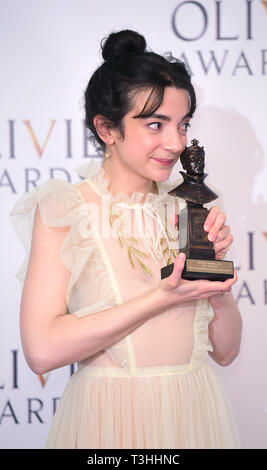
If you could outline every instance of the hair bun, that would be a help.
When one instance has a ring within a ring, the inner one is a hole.
[[[130,54],[141,54],[145,52],[146,46],[146,42],[143,36],[138,33],[134,31],[128,30],[123,30],[116,33],[111,33],[105,41],[102,47],[102,55],[103,59],[107,61],[113,59],[117,59],[120,57]]]

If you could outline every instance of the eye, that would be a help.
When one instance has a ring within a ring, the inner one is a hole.
[[[187,131],[189,128],[190,127],[190,123],[189,122],[185,122],[184,125],[185,130]]]
[[[150,128],[154,130],[159,130],[161,127],[161,123],[159,122],[151,122],[153,123],[149,123],[148,126]]]
[[[179,129],[182,134],[186,134],[190,126],[190,123],[188,122],[183,122],[179,127]]]

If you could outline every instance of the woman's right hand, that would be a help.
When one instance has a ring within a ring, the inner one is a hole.
[[[185,262],[186,257],[184,253],[179,253],[174,262],[174,266],[172,274],[167,278],[160,280],[159,287],[163,292],[167,294],[167,303],[169,308],[184,302],[211,297],[212,296],[220,294],[222,295],[231,290],[232,286],[237,280],[236,270],[233,279],[228,279],[225,281],[218,281],[198,280],[190,281],[182,279],[181,277]]]

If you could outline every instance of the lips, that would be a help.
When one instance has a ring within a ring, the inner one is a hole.
[[[165,166],[169,166],[173,164],[174,162],[174,160],[172,159],[161,159],[153,157],[153,161],[154,160],[161,164]]]

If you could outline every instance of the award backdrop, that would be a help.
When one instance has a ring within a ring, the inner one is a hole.
[[[177,57],[185,61],[192,74],[198,100],[198,107],[189,132],[189,142],[195,136],[205,148],[207,180],[215,192],[221,196],[216,202],[225,212],[234,236],[234,243],[228,256],[238,268],[239,280],[234,289],[234,294],[240,308],[243,320],[243,338],[240,354],[230,366],[223,368],[211,362],[228,393],[244,448],[267,448],[267,188],[267,154],[266,131],[267,87],[267,1],[255,0],[146,1],[104,0],[98,2],[91,0],[0,0],[1,68],[0,144],[1,240],[1,313],[0,346],[1,361],[0,374],[0,448],[43,448],[53,414],[63,390],[75,367],[69,366],[42,376],[34,375],[25,362],[19,336],[19,313],[21,289],[15,275],[24,258],[24,250],[10,223],[9,214],[18,197],[49,178],[59,178],[76,183],[79,177],[73,170],[92,158],[97,158],[95,150],[86,142],[83,121],[83,93],[89,77],[101,61],[99,44],[102,38],[114,30],[125,28],[135,29],[145,35],[149,47],[160,53],[171,51]],[[178,163],[173,175],[174,179],[181,168]]]

